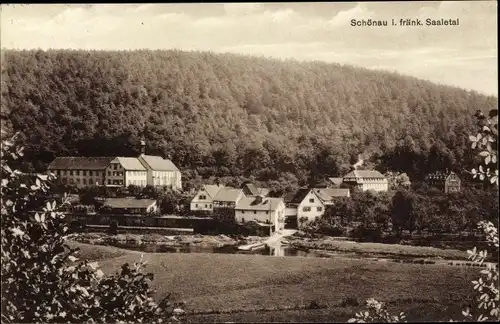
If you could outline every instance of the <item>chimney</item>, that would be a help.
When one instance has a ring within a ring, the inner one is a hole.
[[[146,143],[144,139],[141,139],[140,143],[141,147],[141,155],[145,155],[145,153]]]

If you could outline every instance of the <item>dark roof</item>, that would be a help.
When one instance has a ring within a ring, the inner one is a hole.
[[[247,189],[247,191],[251,194],[249,195],[256,196],[260,194],[259,190],[253,183],[249,182],[242,184],[242,189]]]
[[[378,171],[374,170],[355,170],[351,172],[344,176],[344,180],[346,178],[387,178]]]
[[[449,173],[441,171],[437,171],[426,176],[426,180],[445,180],[451,175],[457,175],[453,172],[449,172]]]
[[[311,190],[312,189],[306,188],[300,188],[293,197],[289,202],[289,203],[294,204],[300,204]]]
[[[115,157],[58,157],[48,165],[48,170],[58,170],[104,170],[110,163]]]
[[[124,198],[108,198],[104,200],[103,206],[104,206],[112,208],[146,208],[156,203],[156,200],[148,199],[144,199]]]

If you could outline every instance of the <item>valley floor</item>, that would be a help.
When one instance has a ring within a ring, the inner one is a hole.
[[[153,286],[159,299],[171,292],[176,300],[185,300],[188,321],[197,322],[231,321],[240,322],[294,321],[305,322],[344,321],[361,309],[365,300],[371,297],[387,303],[391,310],[409,312],[409,320],[446,320],[451,317],[459,318],[461,308],[468,303],[473,293],[470,281],[478,277],[479,269],[466,267],[452,267],[444,265],[424,265],[375,262],[345,258],[275,257],[255,255],[186,253],[145,253],[144,258],[148,263],[145,270],[155,275]],[[123,263],[133,263],[139,260],[141,252],[123,250],[118,248],[72,243],[81,247],[81,258],[99,261],[103,271],[108,274],[118,270]]]

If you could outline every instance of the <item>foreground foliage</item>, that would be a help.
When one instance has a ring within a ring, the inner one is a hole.
[[[96,262],[78,261],[78,249],[72,249],[65,243],[69,237],[64,215],[58,210],[68,204],[67,199],[58,205],[55,201],[45,201],[49,186],[37,177],[23,175],[10,167],[10,162],[22,157],[22,149],[16,147],[14,139],[2,140],[1,155],[1,185],[2,285],[2,323],[67,322],[80,323],[84,322],[97,323],[124,322],[130,323],[145,322],[167,322],[177,320],[176,316],[184,312],[178,305],[171,303],[168,296],[158,304],[154,301],[149,284],[153,278],[153,274],[145,274],[140,271],[145,263],[141,260],[133,265],[124,264],[120,272],[109,276],[105,275]]]
[[[496,321],[500,321],[500,309],[499,276],[498,264],[492,264],[488,263],[486,269],[480,271],[481,276],[476,280],[472,281],[474,291],[476,291],[475,303],[474,307],[469,307],[462,312],[465,321],[484,321],[489,320]],[[477,149],[480,151],[479,155],[484,159],[483,164],[479,166],[478,170],[474,169],[472,171],[473,177],[478,177],[482,180],[498,186],[497,144],[498,132],[498,110],[495,109],[490,111],[487,119],[479,110],[476,115],[480,129],[480,132],[475,136],[469,136],[472,143],[472,149]],[[367,310],[355,314],[355,317],[349,320],[349,322],[399,322],[404,321],[405,316],[403,312],[398,316],[391,315],[382,303],[372,298],[367,301]],[[481,221],[478,225],[479,229],[484,233],[489,246],[498,254],[499,242],[498,229],[490,222]],[[479,251],[475,248],[468,251],[468,256],[475,264],[482,265],[487,257],[487,250]]]

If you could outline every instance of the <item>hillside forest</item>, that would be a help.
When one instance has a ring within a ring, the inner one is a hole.
[[[187,52],[175,50],[152,51],[148,50],[127,51],[37,50],[24,51],[2,50],[2,128],[21,132],[25,143],[26,160],[31,162],[22,166],[25,171],[43,171],[49,162],[57,156],[134,156],[138,154],[140,139],[145,138],[148,153],[169,157],[181,170],[187,187],[208,179],[249,179],[266,182],[271,188],[311,184],[326,176],[342,176],[358,158],[364,159],[364,167],[407,173],[413,181],[421,180],[427,173],[447,169],[461,173],[477,164],[476,157],[470,150],[468,137],[476,128],[474,116],[476,110],[488,111],[497,107],[497,98],[392,73],[319,62],[303,62],[207,52]]]

